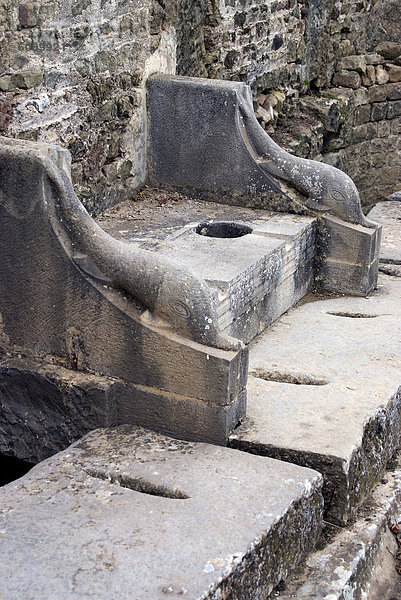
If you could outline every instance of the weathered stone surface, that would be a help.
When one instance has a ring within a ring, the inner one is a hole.
[[[398,0],[376,0],[369,4],[368,17],[366,20],[366,35],[368,44],[373,49],[378,43],[383,44],[383,49],[392,47],[392,42],[400,47],[399,30],[398,25],[400,21],[401,13],[401,8]],[[396,53],[396,46],[393,46]]]
[[[388,41],[383,41],[375,47],[375,52],[380,55],[381,55],[385,58],[390,59],[396,58],[401,55],[401,44],[396,42]]]
[[[187,0],[184,0],[177,3],[177,16],[176,25],[177,47],[177,73],[181,75],[192,76],[207,76],[207,65],[205,64],[208,60],[205,44],[208,33],[210,37],[209,48],[213,56],[213,48],[210,47],[213,43],[213,32],[218,20],[218,13],[217,6],[211,5],[208,6],[206,0],[202,0],[195,4]]]
[[[388,92],[387,96],[389,100],[396,100],[401,99],[401,84],[397,83],[399,84],[389,84],[388,87]]]
[[[368,103],[364,105],[358,106],[356,110],[355,111],[354,121],[356,125],[357,125],[369,122],[371,119],[371,107]]]
[[[279,90],[284,95],[284,104],[277,107],[269,127],[292,130],[285,109],[298,96],[308,98],[328,92],[333,73],[342,59],[368,62],[370,67],[383,63],[385,59],[372,51],[380,41],[398,43],[399,8],[396,0],[363,0],[357,4],[348,0],[334,7],[333,0],[326,0],[304,7],[300,3],[254,0],[229,0],[225,3],[178,0],[163,6],[150,0],[126,0],[114,3],[97,0],[74,0],[59,11],[56,2],[44,0],[18,2],[12,0],[0,8],[0,87],[4,94],[1,100],[11,102],[17,110],[7,131],[9,136],[62,142],[72,151],[74,164],[73,174],[88,207],[98,211],[132,193],[145,181],[145,117],[143,83],[149,73],[160,72],[242,81],[252,84],[253,92],[266,97]],[[308,125],[301,129],[296,125],[291,132],[295,138],[293,149],[302,148],[302,157],[313,158],[326,149],[327,140],[320,127],[312,133]],[[21,71],[37,71],[39,62],[43,64],[44,80],[39,87],[16,87],[13,79]],[[100,106],[86,90],[89,81],[97,85],[107,84],[111,89],[112,98]],[[127,91],[138,100],[121,117],[115,105]],[[39,94],[48,94],[49,104],[40,114],[32,113],[33,103]],[[362,182],[364,174],[349,160],[351,170]],[[119,171],[118,166],[125,158],[131,162],[131,168]],[[348,142],[331,135],[329,141],[343,147]],[[374,78],[372,72],[362,83],[371,86]],[[380,186],[375,185],[381,198]]]
[[[400,201],[401,199],[401,191],[397,191],[395,192],[389,196],[388,200],[391,201]]]
[[[315,224],[313,219],[306,217],[283,215],[277,215],[260,224],[244,223],[253,230],[248,234],[238,238],[222,238],[199,235],[194,228],[187,229],[170,241],[166,239],[166,245],[159,251],[165,256],[188,266],[208,283],[210,287],[216,289],[218,297],[218,316],[221,329],[247,343],[300,299],[309,289],[313,280],[313,268],[315,257]]]
[[[346,70],[351,71],[355,71],[361,75],[364,75],[366,72],[366,60],[364,56],[358,55],[348,56],[344,57],[339,61],[338,66],[338,71]]]
[[[390,65],[388,69],[389,79],[390,82],[401,82],[401,66],[391,65]]]
[[[132,194],[145,181],[145,95],[142,85],[150,73],[159,72],[243,81],[251,84],[254,93],[268,97],[279,90],[285,100],[276,106],[272,120],[261,120],[271,130],[289,130],[294,139],[288,147],[308,159],[326,153],[327,135],[322,133],[321,124],[312,132],[309,123],[293,127],[286,114],[287,107],[298,97],[306,99],[329,92],[332,76],[340,61],[354,61],[355,69],[360,70],[364,59],[372,69],[386,60],[372,51],[380,41],[398,43],[399,8],[396,0],[363,0],[357,4],[349,0],[335,6],[328,0],[301,7],[301,3],[253,0],[229,0],[222,2],[178,0],[163,6],[150,0],[126,0],[117,3],[83,0],[71,2],[60,11],[55,1],[41,0],[19,2],[12,0],[0,8],[0,88],[4,93],[0,101],[11,102],[15,108],[14,117],[7,130],[8,136],[62,142],[71,150],[73,157],[73,177],[89,209],[98,211]],[[43,66],[44,78],[40,85],[17,87],[15,80],[21,72],[37,72],[39,61]],[[86,90],[89,82],[97,86],[108,85],[112,97],[100,103]],[[352,132],[345,126],[339,136],[329,136],[330,144],[342,149],[349,144]],[[356,161],[346,160],[353,178],[363,183],[367,178]],[[48,96],[49,104],[39,114],[33,113],[34,102],[42,93]],[[376,77],[368,68],[362,84],[371,87]],[[137,98],[129,107],[122,99],[126,95]],[[363,186],[376,189],[379,197],[384,193],[378,184]],[[119,170],[119,165],[126,159],[126,169]],[[126,108],[118,110],[120,100]]]
[[[13,87],[24,89],[29,89],[39,85],[43,82],[43,71],[22,71],[12,77],[12,83]]]
[[[341,112],[340,104],[337,100],[324,98],[308,97],[300,99],[300,105],[312,111],[316,115],[323,124],[326,130],[330,132],[338,132],[343,120]]]
[[[387,99],[388,91],[388,86],[384,85],[376,85],[372,87],[371,87],[368,92],[368,98],[370,102],[381,102],[386,100]]]
[[[131,599],[161,599],[169,595],[184,596],[192,600],[217,598],[236,600],[265,597],[313,547],[321,527],[321,477],[314,471],[224,448],[177,441],[140,429],[123,427],[95,431],[64,452],[35,467],[23,478],[1,489],[1,520],[2,542],[0,550],[2,573],[0,592],[10,600],[22,598],[63,600],[87,597]]]
[[[401,265],[401,249],[400,245],[401,235],[401,192],[396,193],[389,197],[389,201],[385,202],[379,203],[371,210],[369,214],[374,220],[383,225],[383,233],[380,257],[380,263]]]
[[[266,124],[270,122],[272,119],[272,112],[268,111],[264,108],[261,106],[259,106],[256,111],[256,116],[259,122]]]
[[[366,64],[374,66],[375,65],[382,64],[383,62],[383,58],[381,55],[377,54],[368,54],[364,56]]]
[[[395,100],[397,101],[392,101],[388,103],[388,109],[387,116],[390,120],[391,119],[401,116],[401,100]],[[393,182],[397,184],[399,182]]]
[[[317,260],[317,280],[323,288],[330,291],[365,296],[369,294],[377,284],[378,268],[381,234],[381,227],[367,229],[356,225],[345,223],[333,217],[323,217],[319,230]]]
[[[13,78],[9,75],[5,75],[5,76],[0,77],[0,91],[5,92],[15,89],[15,86]]]
[[[359,88],[361,85],[361,78],[359,74],[355,71],[342,70],[334,74],[332,82],[334,86],[340,86],[355,89]]]
[[[380,65],[379,65],[375,67],[376,80],[378,84],[386,84],[389,80],[389,75],[387,70],[385,69]]]
[[[367,87],[374,85],[376,82],[376,74],[375,69],[373,65],[367,65],[366,70],[366,74],[362,76],[362,84]]]
[[[395,537],[390,533],[390,527],[400,522],[401,516],[401,476],[400,465],[385,474],[382,484],[377,487],[363,507],[357,514],[357,521],[347,528],[340,530],[331,530],[329,525],[323,536],[329,538],[326,545],[308,557],[305,567],[301,572],[287,580],[280,590],[280,600],[309,600],[313,598],[323,598],[331,600],[342,600],[346,597],[374,600],[383,599],[389,600],[398,598],[399,575],[394,567],[394,557],[397,553],[398,547]]]
[[[6,131],[11,121],[13,110],[11,103],[6,101],[7,102],[0,102],[0,132],[2,132]]]
[[[312,467],[321,472],[325,479],[325,508],[329,521],[345,524],[382,476],[387,463],[400,447],[399,431],[401,419],[400,371],[401,357],[399,342],[401,331],[400,280],[383,276],[379,289],[368,298],[341,298],[313,301],[289,312],[252,343],[250,353],[250,372],[254,375],[249,379],[247,418],[231,439],[234,447]]]
[[[372,104],[371,115],[371,120],[374,121],[381,121],[385,119],[387,114],[388,106],[389,105],[385,102],[376,102]]]

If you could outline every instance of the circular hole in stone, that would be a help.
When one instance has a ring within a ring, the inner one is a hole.
[[[209,237],[224,238],[235,238],[244,236],[253,232],[252,228],[244,224],[232,222],[203,222],[198,225],[195,230],[197,234]]]

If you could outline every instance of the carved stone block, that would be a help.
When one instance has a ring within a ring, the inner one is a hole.
[[[328,216],[322,218],[318,229],[319,233],[318,238],[317,280],[321,287],[329,291],[353,295],[367,296],[375,286],[377,282],[380,244],[382,227],[380,226],[374,229],[346,223],[334,217]]]
[[[244,414],[247,371],[247,351],[219,331],[214,314],[213,298],[205,283],[185,269],[147,251],[130,249],[107,234],[93,222],[73,192],[68,175],[68,153],[45,145],[5,140],[0,145],[0,348],[11,353],[30,353],[73,370],[121,380],[121,398],[116,392],[113,401],[129,422],[152,424],[152,419],[144,416],[144,404],[156,415],[158,401],[161,407],[170,404],[170,413],[163,408],[154,423],[160,431],[166,418],[166,429],[170,434],[223,443],[229,432]],[[219,424],[208,432],[212,420]],[[143,415],[138,419],[139,405]],[[187,418],[188,409],[194,420]],[[204,416],[208,424],[200,424]],[[236,416],[228,419],[227,412]]]

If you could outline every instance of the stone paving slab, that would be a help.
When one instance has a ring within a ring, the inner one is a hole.
[[[334,298],[309,302],[289,312],[256,339],[250,348],[250,377],[248,383],[248,404],[247,417],[231,438],[231,446],[312,467],[325,476],[325,508],[328,520],[344,525],[381,476],[389,459],[394,455],[400,445],[401,383],[401,280],[383,275],[379,289],[369,298]]]
[[[0,516],[0,597],[8,600],[41,599],[64,600],[90,598],[113,600],[152,600],[169,598],[258,600],[264,598],[313,547],[320,532],[322,504],[320,475],[312,470],[216,446],[179,441],[138,428],[122,426],[118,428],[95,430],[66,450],[36,466],[24,477],[1,489]]]

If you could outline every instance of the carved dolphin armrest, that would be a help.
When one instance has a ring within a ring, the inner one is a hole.
[[[15,408],[24,437],[35,452],[38,446],[37,431],[53,432],[53,443],[62,443],[66,437],[71,441],[92,428],[127,423],[137,424],[180,437],[225,444],[229,434],[245,414],[248,352],[239,342],[222,333],[217,325],[215,298],[211,289],[182,264],[175,264],[167,258],[116,240],[101,229],[88,214],[74,193],[69,174],[70,157],[68,151],[42,143],[0,138],[0,355],[0,374],[11,388],[24,382],[23,408]],[[1,400],[13,406],[21,404],[20,395],[14,403],[12,390],[4,396],[2,388]],[[37,429],[33,425],[37,416],[40,422]]]
[[[153,315],[166,322],[174,331],[199,343],[226,350],[234,350],[240,348],[241,342],[221,332],[217,323],[216,309],[210,288],[198,277],[187,268],[153,252],[141,249],[117,240],[108,234],[92,219],[75,194],[69,175],[48,159],[45,164],[49,178],[57,188],[58,204],[62,218],[75,245],[85,252],[98,269],[110,279],[111,285],[126,292],[148,309]]]
[[[125,292],[149,310],[156,319],[167,324],[175,332],[202,344],[226,350],[234,350],[240,347],[241,342],[221,332],[217,324],[216,309],[211,290],[199,277],[183,266],[153,252],[141,249],[117,240],[108,234],[93,220],[75,194],[67,168],[58,166],[50,157],[39,156],[33,151],[28,153],[23,149],[25,168],[33,170],[41,165],[45,167],[46,174],[56,191],[55,207],[47,206],[56,230],[62,228],[69,237],[74,249],[73,258],[86,273],[99,279],[103,276],[109,285]]]
[[[358,191],[352,179],[342,171],[328,164],[298,157],[287,152],[276,143],[272,139],[260,125],[255,116],[250,95],[250,89],[245,87],[239,101],[239,108],[247,136],[256,154],[256,159],[263,170],[273,177],[291,184],[307,197],[306,206],[312,210],[326,211],[348,223],[357,224],[371,228],[377,228],[376,224],[368,220],[363,214]]]

